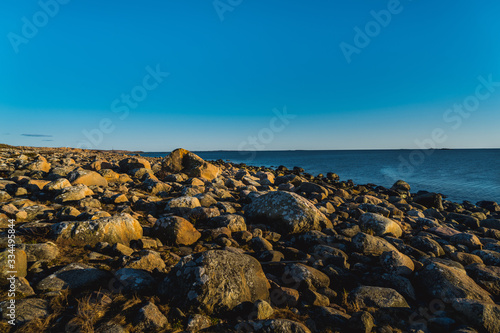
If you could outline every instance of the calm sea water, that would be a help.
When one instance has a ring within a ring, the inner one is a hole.
[[[206,160],[215,160],[219,159],[256,166],[276,167],[282,165],[291,168],[298,166],[304,168],[306,172],[315,175],[322,173],[333,172],[338,174],[341,180],[351,179],[357,184],[365,184],[370,183],[390,187],[397,179],[403,179],[411,185],[411,191],[425,190],[440,193],[446,196],[448,200],[459,202],[468,200],[474,203],[481,200],[491,200],[500,202],[500,149],[470,149],[465,150],[435,150],[423,151],[401,150],[309,151],[268,151],[250,152],[228,151],[194,152]],[[169,154],[154,152],[141,154],[145,156],[163,157]]]

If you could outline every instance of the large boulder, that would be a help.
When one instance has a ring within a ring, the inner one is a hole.
[[[282,191],[274,191],[260,196],[252,201],[245,209],[245,214],[250,221],[258,223],[268,223],[281,233],[295,234],[312,230],[321,230],[325,228],[332,228],[332,224],[325,215],[318,210],[310,201],[294,193]]]
[[[489,293],[476,284],[467,274],[463,266],[455,262],[441,259],[434,259],[428,261],[424,268],[417,273],[417,280],[420,284],[426,293],[433,297],[438,298],[445,302],[449,303],[458,298],[464,298],[483,302],[492,303],[492,299]]]
[[[139,222],[128,214],[122,214],[88,221],[66,222],[57,223],[53,226],[52,231],[54,236],[57,241],[68,240],[74,244],[85,245],[94,245],[99,242],[120,243],[128,245],[131,240],[137,240],[143,237],[143,230]]]
[[[172,270],[163,282],[160,290],[172,303],[184,310],[195,309],[197,308],[208,314],[216,313],[230,310],[241,303],[249,301],[253,302],[260,299],[269,300],[269,291],[270,285],[259,262],[253,257],[246,255],[223,250],[211,250],[184,257]]]
[[[398,223],[391,219],[378,214],[372,213],[366,213],[360,216],[359,222],[361,229],[366,232],[366,231],[371,230],[378,236],[384,236],[388,235],[396,237],[402,237],[402,230]]]
[[[191,177],[201,177],[211,181],[220,174],[220,170],[217,166],[205,161],[197,155],[191,152],[181,148],[180,148],[173,151],[166,157],[162,160],[162,170],[172,173],[177,173],[181,172],[186,174]]]

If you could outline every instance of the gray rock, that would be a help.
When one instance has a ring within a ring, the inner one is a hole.
[[[416,274],[417,280],[424,289],[424,291],[432,297],[438,298],[447,303],[451,302],[454,298],[465,298],[479,301],[492,303],[492,299],[489,293],[484,290],[471,279],[461,265],[449,260],[445,260],[433,259],[428,262],[423,269]]]
[[[373,230],[376,236],[383,236],[390,235],[396,237],[402,237],[402,232],[401,227],[393,220],[383,216],[373,213],[366,213],[361,216],[359,220],[360,226],[363,231]]]
[[[310,202],[306,199],[294,193],[279,191],[270,192],[255,199],[246,207],[245,212],[248,219],[260,223],[268,223],[275,228],[279,232],[291,234],[299,233],[311,230],[320,230],[333,227],[332,223]]]
[[[211,250],[184,257],[172,270],[162,284],[161,290],[173,303],[182,309],[199,308],[207,314],[231,309],[244,301],[268,300],[270,286],[258,261],[251,256],[220,250]]]
[[[386,288],[369,286],[362,286],[355,289],[349,293],[348,300],[355,308],[363,309],[371,307],[381,308],[388,307],[409,307],[406,301],[403,296],[399,294],[396,290],[390,288]]]
[[[137,327],[136,329],[144,331],[153,331],[158,330],[164,327],[168,324],[167,318],[163,315],[155,304],[147,301],[147,304],[143,306],[139,309],[138,313],[135,319],[135,324]]]
[[[453,308],[457,311],[469,321],[486,332],[491,333],[496,333],[500,332],[500,306],[493,303],[467,299],[455,299],[452,304]]]
[[[64,289],[80,289],[92,287],[92,286],[105,285],[111,277],[111,273],[80,263],[72,263],[59,270],[43,279],[36,285],[35,289],[41,292],[45,292],[60,291]]]
[[[64,222],[56,223],[52,229],[52,233],[56,240],[69,240],[75,244],[86,245],[94,245],[100,242],[107,242],[112,244],[117,243],[128,245],[131,240],[137,240],[143,237],[143,230],[139,222],[128,214],[124,213],[123,214],[87,221],[79,222]]]

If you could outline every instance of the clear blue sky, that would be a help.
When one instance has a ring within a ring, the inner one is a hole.
[[[181,147],[193,150],[243,149],[357,149],[416,148],[415,140],[431,139],[434,128],[441,128],[447,139],[439,141],[438,147],[500,147],[500,84],[479,88],[482,98],[472,113],[447,112],[455,103],[474,102],[479,75],[500,83],[500,2],[494,0],[474,1],[401,0],[399,6],[391,1],[360,1],[226,0],[214,1],[124,0],[65,0],[55,8],[54,0],[30,1],[3,0],[0,7],[0,142],[16,145],[84,147],[160,151]],[[346,58],[341,45],[355,47],[356,26],[364,33],[369,28],[368,42],[359,37],[356,51]],[[282,111],[285,106],[288,113],[295,116],[284,122],[274,119],[273,108]],[[378,12],[392,10],[390,21],[382,15],[377,24],[370,11]],[[140,100],[126,104],[120,98],[132,92]],[[162,73],[157,82],[147,73],[158,68]]]

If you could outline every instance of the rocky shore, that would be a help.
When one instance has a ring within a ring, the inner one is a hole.
[[[0,151],[0,285],[1,332],[90,332],[109,333],[132,332],[443,332],[467,333],[480,332],[499,333],[500,327],[500,206],[490,201],[454,203],[443,199],[440,194],[424,192],[412,193],[410,184],[399,180],[390,189],[371,184],[361,185],[339,180],[337,174],[311,176],[298,167],[292,170],[282,167],[275,169],[232,164],[221,161],[208,162],[181,148],[164,158],[150,158],[102,151],[1,146]],[[9,261],[9,254],[15,254],[15,262]]]

